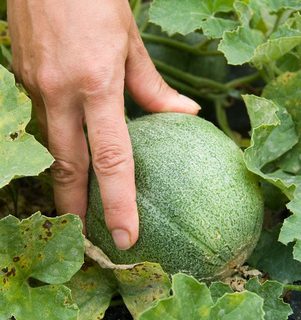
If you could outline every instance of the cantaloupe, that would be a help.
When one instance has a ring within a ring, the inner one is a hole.
[[[138,208],[140,219],[140,236],[136,245],[128,251],[120,251],[116,249],[110,234],[106,229],[97,181],[92,172],[90,182],[89,206],[87,216],[87,228],[88,236],[96,245],[100,246],[113,262],[126,264],[144,261],[159,262],[166,272],[173,274],[180,271],[194,275],[197,279],[211,280],[228,276],[236,266],[241,265],[252,251],[260,235],[263,217],[263,202],[257,178],[247,170],[243,160],[243,153],[233,141],[211,123],[196,116],[171,113],[147,115],[128,124],[134,154]]]

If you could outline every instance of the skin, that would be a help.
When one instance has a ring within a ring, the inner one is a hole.
[[[104,208],[107,227],[111,232],[117,247],[124,250],[132,246],[138,239],[139,221],[136,204],[134,172],[134,165],[130,140],[125,121],[123,92],[125,86],[136,101],[144,109],[150,112],[181,112],[195,114],[201,109],[195,102],[181,95],[164,82],[152,63],[142,42],[127,0],[98,0],[86,2],[81,0],[9,0],[8,5],[8,17],[13,56],[13,69],[17,79],[24,85],[31,97],[45,142],[56,161],[51,168],[56,206],[59,213],[71,212],[79,215],[84,223],[87,203],[88,170],[90,161],[88,147],[83,128],[86,122],[93,167],[97,176]]]

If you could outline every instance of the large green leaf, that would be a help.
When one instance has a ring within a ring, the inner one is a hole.
[[[52,157],[45,148],[34,139],[35,138],[25,132],[25,128],[29,121],[31,116],[31,103],[28,97],[16,88],[13,75],[0,65],[0,188],[6,185],[14,178],[24,176],[31,176],[36,175],[43,171],[50,166],[53,161]]]
[[[56,218],[49,218],[37,213],[27,219],[20,221],[12,215],[0,220],[0,319],[7,319],[13,315],[17,320],[40,319],[52,320],[57,319],[77,319],[77,306],[72,303],[70,296],[70,290],[61,285],[53,285],[67,282],[79,270],[83,262],[84,250],[84,245],[82,233],[82,225],[78,216],[66,215]],[[39,281],[52,285],[40,285]]]
[[[250,61],[254,55],[254,53],[257,47],[264,42],[264,36],[260,31],[241,26],[234,31],[229,31],[224,33],[223,38],[220,43],[218,49],[223,52],[228,61],[229,64],[236,65],[240,65]]]
[[[197,320],[236,320],[240,319],[257,320],[264,319],[263,303],[263,299],[254,293],[246,291],[238,293],[225,293],[225,287],[220,287],[223,295],[214,302],[210,291],[206,285],[197,281],[192,277],[182,274],[177,274],[173,276],[173,283],[172,285],[173,295],[166,299],[159,301],[157,305],[146,311],[141,315],[140,320],[151,320],[155,319],[176,320],[184,319]],[[216,286],[213,294],[216,296]]]
[[[273,33],[269,39],[266,42],[263,35],[259,30],[252,29],[244,26],[241,26],[233,31],[227,31],[223,34],[223,38],[219,46],[219,50],[223,52],[228,61],[229,64],[240,65],[248,62],[253,64],[256,68],[261,69],[266,65],[277,60],[283,56],[301,43],[301,32],[290,28],[286,26]]]
[[[282,300],[279,296],[282,296],[284,285],[276,281],[266,281],[261,285],[257,278],[252,278],[246,283],[245,288],[250,291],[256,293],[264,299],[264,304],[263,308],[265,313],[265,320],[287,320],[289,315],[293,313],[289,305]]]
[[[245,152],[244,159],[249,170],[257,174],[269,182],[281,189],[291,201],[287,206],[289,210],[293,213],[290,217],[285,220],[279,238],[279,240],[285,244],[296,241],[294,248],[294,258],[301,261],[301,189],[301,176],[294,176],[279,169],[273,172],[264,172],[264,166],[291,149],[295,145],[298,140],[298,135],[293,132],[290,122],[290,118],[284,106],[280,107],[276,105],[273,101],[254,96],[246,96],[244,98],[251,119],[252,127],[252,131],[251,146]],[[274,134],[275,130],[282,133],[282,137],[280,140],[280,134]]]
[[[203,22],[208,19],[212,19],[217,12],[228,12],[233,10],[233,4],[234,0],[184,0],[180,1],[166,0],[154,0],[151,6],[150,13],[150,21],[161,26],[164,31],[171,35],[177,33],[183,34],[184,35],[203,27]],[[225,22],[221,18],[217,20],[213,19],[211,22],[206,24],[206,33],[212,36],[221,33],[216,31],[221,28],[222,25],[229,27],[229,22]]]

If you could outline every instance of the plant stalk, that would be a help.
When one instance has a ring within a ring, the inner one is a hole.
[[[141,35],[142,39],[146,42],[150,42],[158,44],[163,44],[170,47],[196,55],[201,56],[213,56],[222,55],[222,53],[218,51],[209,51],[201,50],[201,49],[207,42],[206,40],[202,43],[193,46],[180,41],[179,41],[165,37],[155,35],[147,33],[142,32]]]
[[[215,81],[210,79],[192,75],[192,74],[183,71],[169,65],[163,62],[156,59],[152,59],[155,65],[158,70],[167,74],[177,79],[184,81],[189,84],[197,88],[207,87],[213,89],[224,92],[228,92],[229,88],[224,84]]]
[[[291,291],[297,291],[301,292],[301,285],[297,285],[287,284],[289,285],[284,285],[284,290]]]

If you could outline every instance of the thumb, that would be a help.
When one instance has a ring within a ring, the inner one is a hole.
[[[197,114],[201,108],[195,101],[185,96],[180,94],[169,86],[163,79],[155,67],[151,60],[139,34],[136,24],[133,24],[132,30],[131,30],[128,56],[126,64],[126,75],[125,80],[127,88],[131,95],[140,106],[147,111],[152,112],[176,112]]]

